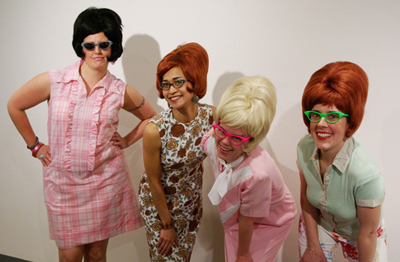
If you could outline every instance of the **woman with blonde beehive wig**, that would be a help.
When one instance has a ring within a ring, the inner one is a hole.
[[[275,88],[269,80],[260,76],[244,77],[237,80],[226,90],[221,99],[215,115],[216,123],[210,131],[203,137],[202,146],[204,150],[210,158],[216,180],[208,196],[212,203],[219,206],[221,218],[225,232],[225,258],[227,262],[273,261],[289,232],[297,211],[293,197],[285,184],[281,174],[273,159],[259,144],[266,136],[269,130],[275,114],[277,101]]]

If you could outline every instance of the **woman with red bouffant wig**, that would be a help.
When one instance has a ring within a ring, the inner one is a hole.
[[[192,85],[188,86],[188,91],[196,94],[200,100],[206,94],[207,88],[208,58],[207,54],[203,47],[196,43],[190,43],[179,47],[168,54],[164,58],[159,64],[157,69],[157,73],[156,86],[159,93],[159,98],[165,98],[162,91],[161,85],[163,81],[163,76],[172,68],[176,67],[180,67],[183,73],[187,79]]]
[[[302,215],[299,222],[299,236],[300,262],[320,262],[333,261],[340,242],[346,261],[387,261],[386,231],[381,208],[385,197],[384,180],[379,168],[368,152],[354,139],[353,135],[362,122],[368,91],[368,79],[366,73],[356,64],[349,62],[334,62],[326,65],[312,75],[304,91],[302,99],[303,120],[307,127],[309,133],[298,144],[297,152],[301,186],[301,199]]]
[[[200,145],[203,135],[212,128],[214,107],[199,103],[199,99],[206,95],[208,64],[208,56],[206,50],[197,43],[189,43],[178,47],[162,59],[157,68],[157,88],[160,98],[164,98],[168,102],[169,109],[156,115],[145,128],[143,139],[143,154],[145,170],[140,183],[139,196],[142,217],[145,222],[147,240],[149,245],[151,261],[190,261],[191,254],[199,227],[202,214],[202,162],[206,156]]]

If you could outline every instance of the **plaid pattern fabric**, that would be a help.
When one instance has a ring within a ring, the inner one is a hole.
[[[79,74],[79,68],[81,61],[63,69],[50,71],[51,85],[51,98],[49,103],[48,130],[52,162],[49,166],[44,168],[44,191],[49,223],[50,238],[55,239],[58,247],[67,248],[102,240],[124,232],[136,229],[142,226],[138,205],[131,181],[123,150],[111,144],[110,140],[118,125],[118,113],[123,105],[126,84],[109,73],[87,94],[83,81]]]

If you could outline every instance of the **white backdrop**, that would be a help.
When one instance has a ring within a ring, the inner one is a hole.
[[[237,78],[244,75],[264,75],[275,84],[278,94],[277,114],[267,139],[261,144],[275,159],[291,192],[295,196],[299,210],[299,180],[295,162],[297,141],[307,132],[302,120],[300,102],[303,90],[312,73],[329,62],[345,60],[357,63],[367,72],[371,83],[364,121],[354,136],[377,160],[385,177],[387,194],[384,206],[384,214],[387,224],[390,261],[395,261],[400,241],[400,227],[396,226],[396,221],[400,221],[400,213],[397,208],[399,173],[395,163],[399,160],[400,98],[400,32],[400,1],[353,0],[321,1],[317,0],[299,1],[240,0],[166,1],[157,0],[91,1],[72,0],[66,1],[0,0],[1,101],[0,202],[0,253],[40,262],[57,261],[57,251],[54,242],[49,240],[46,211],[43,200],[41,166],[38,160],[32,158],[23,140],[13,126],[6,110],[6,103],[14,91],[37,74],[69,65],[78,60],[71,46],[73,24],[78,14],[89,6],[113,8],[121,17],[124,24],[124,55],[109,71],[136,88],[160,111],[167,107],[165,101],[158,99],[155,87],[155,70],[159,60],[178,45],[187,42],[198,42],[208,51],[210,62],[207,95],[202,101],[216,106],[223,91]],[[193,255],[193,262],[223,262],[223,232],[217,208],[212,206],[206,196],[211,186],[211,175],[208,170],[204,175],[204,217]],[[149,261],[144,229],[111,238],[108,251],[108,261]],[[141,141],[125,151],[136,190],[143,170]],[[47,107],[44,103],[28,111],[32,126],[42,142],[46,142]],[[296,226],[295,224],[276,261],[292,262],[297,260]],[[121,112],[120,131],[124,135],[138,122],[127,112]],[[206,169],[210,166],[206,160]]]

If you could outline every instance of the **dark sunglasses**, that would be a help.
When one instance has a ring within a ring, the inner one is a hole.
[[[91,42],[84,42],[80,45],[87,50],[91,51],[95,49],[96,45],[97,46],[101,49],[104,50],[108,49],[113,43],[114,42],[107,40],[109,41],[104,41],[96,44]]]

